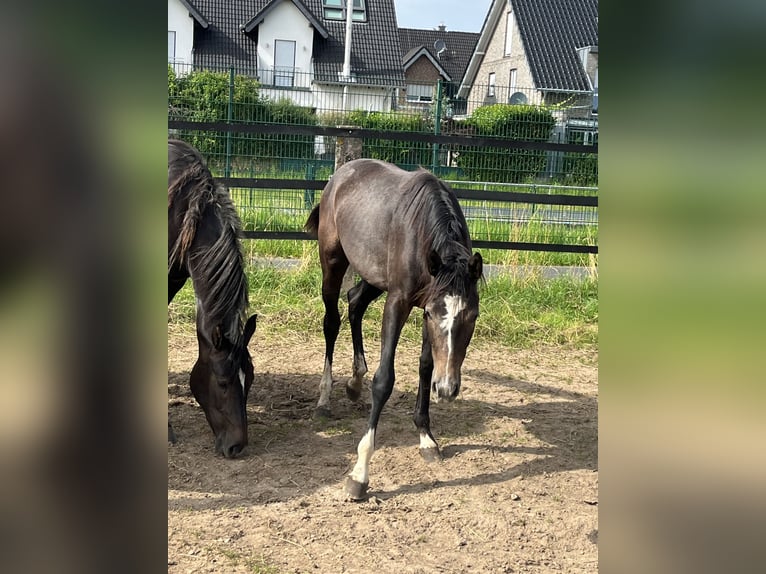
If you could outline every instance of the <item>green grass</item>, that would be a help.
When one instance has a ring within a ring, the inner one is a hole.
[[[477,240],[579,245],[598,245],[598,224],[576,225],[546,221],[545,214],[569,219],[594,213],[596,208],[579,206],[535,205],[490,201],[461,200],[461,206],[469,213],[468,224],[472,239]],[[244,231],[302,231],[312,205],[316,204],[321,196],[321,190],[267,189],[231,188],[230,193],[238,208]],[[527,251],[483,250],[485,262],[508,265],[573,265],[590,266],[596,264],[595,256],[587,254]],[[490,191],[507,191],[512,190],[545,195],[549,193],[582,196],[597,196],[597,190],[593,188],[551,186],[540,184],[513,184],[462,182],[451,180],[453,187]],[[316,245],[312,242],[279,240],[246,240],[245,247],[252,256],[287,257],[304,257],[307,245]],[[286,170],[277,165],[252,167],[235,165],[232,176],[290,179],[307,179],[306,169]],[[491,215],[497,209],[531,210],[535,213],[524,222],[501,221]],[[331,168],[319,167],[313,177],[318,180],[328,179]]]
[[[597,345],[598,335],[598,282],[595,275],[585,279],[563,278],[548,279],[532,274],[521,278],[509,275],[491,277],[480,287],[480,316],[477,320],[474,341],[478,344],[499,344],[527,348],[539,345],[567,345],[581,347]],[[260,320],[266,320],[271,334],[309,333],[321,338],[324,309],[320,295],[321,272],[315,250],[304,254],[301,267],[295,271],[250,265],[247,270],[250,288],[250,311],[258,313]],[[194,294],[188,283],[179,293],[170,307],[170,322],[192,324],[194,316]],[[379,340],[384,300],[385,295],[369,306],[363,325],[363,333],[369,343]],[[420,342],[422,311],[414,309],[402,332],[402,340],[412,342]],[[346,301],[341,297],[340,308],[344,329],[348,329]]]

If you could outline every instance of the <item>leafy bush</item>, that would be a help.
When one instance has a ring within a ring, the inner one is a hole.
[[[183,76],[177,76],[170,65],[168,71],[169,119],[180,119],[205,122],[227,120],[229,116],[229,99],[230,77],[227,72],[195,71]],[[231,118],[233,123],[271,123],[313,125],[317,123],[316,116],[310,109],[297,106],[287,99],[273,102],[259,93],[260,85],[254,78],[235,74],[231,100]],[[245,156],[257,159],[294,158],[313,158],[314,141],[312,136],[273,134],[233,133],[231,139],[231,152],[233,156]],[[182,131],[179,136],[193,145],[209,158],[221,157],[226,154],[227,138],[225,133]]]
[[[542,107],[527,105],[496,104],[478,108],[466,122],[466,126],[471,129],[475,135],[506,138],[530,141],[549,141],[555,122],[550,110]],[[462,168],[469,178],[480,181],[511,182],[518,182],[536,177],[546,166],[546,152],[542,150],[508,149],[496,148],[492,151],[485,147],[469,147],[459,146],[454,150],[458,152],[457,165]]]
[[[363,143],[363,156],[402,165],[428,165],[431,161],[431,145],[424,142],[378,139],[365,139]],[[370,112],[356,110],[346,116],[345,122],[350,125],[358,126],[362,128],[391,131],[414,132],[432,131],[430,127],[421,115],[396,113]]]

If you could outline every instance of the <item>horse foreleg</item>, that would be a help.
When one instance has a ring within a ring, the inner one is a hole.
[[[357,449],[358,459],[353,469],[347,478],[345,486],[345,492],[352,500],[359,500],[366,497],[369,481],[369,464],[375,448],[375,435],[381,412],[392,392],[395,380],[394,364],[396,347],[404,324],[409,314],[411,307],[406,300],[389,294],[385,305],[383,319],[381,357],[379,365],[372,382],[372,404],[367,432],[360,441]]]
[[[360,397],[363,378],[367,371],[362,334],[362,321],[369,304],[381,295],[383,291],[362,280],[348,291],[349,313],[354,355],[353,360],[353,374],[351,380],[347,382],[346,387],[347,396],[353,401],[357,401]]]
[[[419,365],[419,385],[414,417],[414,422],[419,432],[420,438],[420,444],[419,451],[424,460],[428,462],[434,462],[442,460],[441,452],[431,432],[429,411],[432,373],[433,369],[433,358],[427,329],[424,321],[422,336],[422,347]]]

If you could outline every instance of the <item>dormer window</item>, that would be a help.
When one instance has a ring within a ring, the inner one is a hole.
[[[345,21],[346,17],[346,10],[347,0],[323,0],[323,14],[325,19],[332,20],[341,20]],[[356,22],[367,22],[366,13],[365,0],[353,0],[352,20]]]

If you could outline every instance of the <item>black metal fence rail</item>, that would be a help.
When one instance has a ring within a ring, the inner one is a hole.
[[[452,187],[458,199],[480,200],[518,203],[598,207],[598,198],[593,196],[579,196],[560,194],[551,194],[545,195],[529,193],[476,190]],[[297,180],[291,179],[222,177],[217,179],[226,186],[239,188],[266,189],[323,190],[327,180]],[[479,247],[497,249],[507,249],[598,254],[598,246],[566,245],[543,243],[489,241],[473,240],[474,246]],[[242,237],[248,239],[276,239],[309,240],[313,238],[303,232],[277,231],[242,231]]]
[[[291,125],[267,123],[234,123],[222,121],[205,122],[180,120],[168,120],[168,130],[186,130],[224,134],[243,133],[277,134],[344,137],[348,138],[404,140],[439,145],[473,146],[490,148],[539,150],[597,155],[598,145],[567,144],[470,135],[444,134],[377,130],[349,127],[333,127],[310,125]],[[556,194],[544,194],[481,190],[457,187],[452,185],[457,197],[464,200],[571,206],[597,208],[599,199],[595,196]],[[289,190],[323,190],[328,180],[231,177],[218,177],[219,181],[231,188]],[[498,249],[597,254],[598,245],[584,245],[507,241],[473,240],[475,247]],[[309,236],[301,231],[263,231],[247,230],[242,232],[243,239],[260,239],[310,240]]]
[[[519,140],[496,137],[487,137],[451,134],[435,134],[386,130],[373,130],[365,128],[291,125],[267,123],[231,123],[223,121],[203,122],[180,120],[168,120],[168,128],[172,130],[184,130],[206,132],[276,134],[345,137],[364,139],[380,139],[419,142],[435,144],[447,144],[476,147],[490,147],[508,149],[522,149],[592,154],[598,154],[598,144],[589,145]]]

